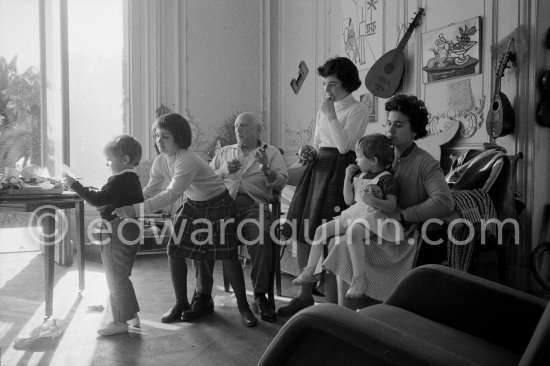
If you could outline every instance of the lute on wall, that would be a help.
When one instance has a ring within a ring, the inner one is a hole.
[[[376,61],[367,74],[365,80],[365,86],[373,95],[384,98],[388,98],[395,94],[401,83],[403,77],[405,64],[405,57],[403,51],[415,27],[420,24],[420,20],[424,12],[424,8],[419,8],[417,13],[398,45],[395,49],[389,51]]]

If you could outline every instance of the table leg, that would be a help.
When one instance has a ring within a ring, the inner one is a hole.
[[[53,314],[53,300],[54,278],[54,267],[55,245],[55,210],[49,209],[41,211],[42,216],[41,220],[42,222],[44,245],[45,278],[45,319],[47,319]]]
[[[77,201],[75,208],[76,234],[77,246],[77,262],[79,277],[79,289],[81,293],[84,290],[85,286],[85,251],[84,247],[85,243],[84,216],[84,201]]]

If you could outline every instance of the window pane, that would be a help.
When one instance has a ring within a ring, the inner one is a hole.
[[[40,74],[39,70],[40,58],[39,35],[39,4],[37,0],[0,0],[0,173],[4,173],[4,166],[14,167],[15,163],[22,158],[25,163],[41,164],[40,121]]]
[[[72,170],[83,177],[85,184],[101,187],[110,175],[110,171],[105,165],[105,160],[102,151],[106,142],[113,137],[122,133],[124,128],[123,111],[123,0],[69,0],[68,5],[70,124],[70,163]]]

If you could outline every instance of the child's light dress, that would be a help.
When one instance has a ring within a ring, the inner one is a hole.
[[[360,220],[370,231],[378,236],[381,244],[382,239],[392,242],[397,242],[405,239],[403,227],[399,221],[389,217],[383,212],[363,202],[361,198],[364,191],[370,188],[369,185],[378,185],[379,180],[386,175],[391,174],[389,171],[385,170],[373,178],[369,179],[364,178],[367,173],[362,173],[353,178],[354,194],[354,199],[355,203],[343,211],[333,219],[343,223],[347,230],[353,223]],[[322,266],[323,258],[320,257],[313,274],[318,274],[322,272]],[[339,242],[343,243],[351,239],[351,234],[346,231],[345,235],[339,238]],[[372,242],[367,238],[366,243]]]
[[[345,227],[348,228],[353,223],[359,221],[369,229],[373,233],[385,240],[394,242],[399,241],[404,239],[404,233],[402,225],[396,220],[389,217],[383,212],[363,202],[361,198],[364,192],[370,188],[369,185],[377,185],[381,177],[392,173],[386,170],[371,179],[364,179],[366,173],[362,173],[353,178],[354,194],[354,204],[342,212],[336,219],[344,222]]]

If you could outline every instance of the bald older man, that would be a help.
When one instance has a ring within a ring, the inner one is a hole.
[[[282,155],[277,147],[265,144],[260,138],[262,127],[261,121],[258,115],[246,112],[240,114],[235,121],[236,144],[223,147],[215,156],[210,165],[225,182],[231,195],[235,200],[238,214],[237,220],[239,240],[246,245],[251,259],[251,278],[254,295],[254,302],[251,307],[263,320],[276,322],[275,305],[269,302],[266,296],[269,289],[269,280],[272,269],[273,248],[270,233],[271,220],[269,206],[270,193],[272,189],[282,190],[288,179],[288,174]]]

